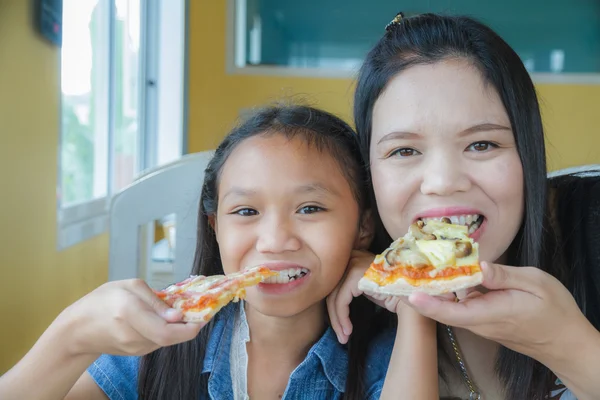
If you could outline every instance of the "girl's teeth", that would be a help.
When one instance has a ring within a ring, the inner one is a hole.
[[[278,275],[269,278],[263,281],[263,283],[270,284],[285,284],[297,279],[304,277],[309,271],[304,268],[292,268],[294,269],[281,270]]]

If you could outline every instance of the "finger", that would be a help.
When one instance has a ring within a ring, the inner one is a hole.
[[[363,293],[357,288],[351,288],[347,285],[343,285],[340,290],[335,301],[336,311],[344,335],[348,336],[352,333],[353,327],[349,314],[350,314],[350,304],[354,298],[361,295]],[[351,281],[345,281],[347,282],[352,283]]]
[[[454,293],[450,292],[451,293],[446,293],[435,296],[442,300],[446,301],[455,302],[458,296]]]
[[[490,292],[484,296],[480,296],[459,302],[454,302],[441,298],[432,296],[419,292],[409,295],[409,301],[416,310],[423,315],[442,323],[454,326],[465,327],[477,324],[484,324],[490,322],[492,318],[497,319],[502,317],[505,312],[505,307],[497,307],[491,308],[498,293]],[[503,299],[496,299],[501,301]]]
[[[385,305],[388,310],[392,312],[397,312],[398,305],[401,300],[400,296],[388,296],[385,300]]]
[[[139,299],[136,301],[132,301],[130,307],[128,307],[128,321],[132,328],[136,330],[141,335],[159,346],[164,347],[188,341],[196,337],[198,332],[207,324],[203,322],[197,323],[170,323],[157,314],[154,309],[148,307],[146,303]]]
[[[369,299],[370,301],[374,303],[380,307],[385,307],[385,302],[386,296],[381,294],[371,293],[364,293],[363,295]]]
[[[129,281],[128,282],[127,289],[134,294],[141,300],[148,305],[167,322],[177,322],[183,320],[183,314],[179,311],[170,307],[158,297],[156,293],[141,279],[134,279]]]
[[[544,275],[539,269],[530,267],[515,267],[483,262],[481,264],[483,276],[483,281],[482,285],[487,288],[495,290],[502,289],[507,289],[518,290],[530,293],[540,297],[541,293],[537,293]]]
[[[343,336],[343,332],[338,317],[335,304],[336,304],[335,300],[339,292],[339,287],[336,287],[332,292],[327,298],[326,301],[330,322],[332,328],[336,334],[339,342],[343,344],[345,343]]]

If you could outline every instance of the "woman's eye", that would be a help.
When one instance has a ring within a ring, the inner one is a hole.
[[[477,142],[473,143],[467,148],[469,151],[480,152],[484,152],[489,150],[493,148],[497,148],[498,147],[495,143],[484,141],[480,142]]]
[[[305,206],[301,208],[300,208],[298,212],[301,214],[311,214],[325,210],[321,207],[315,206]]]
[[[245,208],[234,211],[233,213],[241,216],[253,216],[258,214],[259,213],[255,210],[250,208]]]
[[[399,148],[390,153],[390,156],[404,157],[408,157],[413,156],[418,154],[420,153],[416,150],[411,148]]]

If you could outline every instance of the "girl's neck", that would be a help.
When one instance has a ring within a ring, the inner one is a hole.
[[[327,325],[325,303],[321,302],[312,306],[299,314],[289,317],[275,317],[262,314],[247,303],[245,308],[250,334],[249,346],[259,351],[263,354],[267,353],[285,355],[301,362],[305,357],[311,346],[316,343],[323,333]]]

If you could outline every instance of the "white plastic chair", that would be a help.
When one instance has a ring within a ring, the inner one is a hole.
[[[109,280],[140,278],[148,280],[152,272],[148,270],[151,262],[154,237],[154,221],[175,213],[175,260],[169,279],[173,282],[183,280],[190,274],[196,242],[197,219],[200,193],[206,167],[213,153],[212,151],[186,155],[174,162],[150,171],[113,197],[110,207],[109,235]]]
[[[571,174],[575,174],[579,176],[593,176],[600,175],[600,164],[591,164],[587,165],[580,166],[567,168],[555,171],[550,172],[548,175],[549,178],[552,178],[564,175]]]

